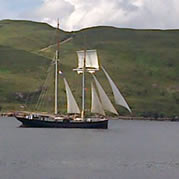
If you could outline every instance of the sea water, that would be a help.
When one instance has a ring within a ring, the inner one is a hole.
[[[109,130],[91,129],[61,129],[19,128],[20,123],[14,118],[0,118],[0,179],[179,179],[179,122],[138,121],[116,120],[109,121]]]

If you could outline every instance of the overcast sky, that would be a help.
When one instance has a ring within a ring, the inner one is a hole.
[[[179,0],[0,0],[0,19],[19,19],[32,20],[37,21],[46,22],[54,26],[56,23],[56,19],[59,18],[60,22],[60,28],[70,31],[92,26],[106,25],[124,28],[136,28],[141,29],[141,28],[174,29],[179,29]]]

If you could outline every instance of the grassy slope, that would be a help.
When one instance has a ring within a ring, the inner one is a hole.
[[[28,21],[20,21],[2,20],[4,21],[0,21],[0,45],[7,46],[15,48],[31,51],[35,50],[40,49],[49,45],[50,44],[54,44],[55,42],[55,38],[56,30],[47,24],[43,23],[39,23]],[[62,40],[66,32],[61,31],[60,32],[60,37]]]
[[[98,50],[100,61],[106,68],[121,91],[128,101],[135,114],[139,115],[145,112],[160,113],[167,115],[179,114],[178,102],[179,98],[178,94],[179,88],[178,84],[179,68],[178,54],[179,44],[179,31],[169,31],[139,30],[121,29],[110,27],[95,27],[76,32],[73,40],[61,46],[61,56],[63,69],[69,81],[75,96],[79,95],[81,91],[80,87],[81,85],[80,78],[71,70],[76,66],[77,62],[75,51],[84,48],[84,44],[89,49],[94,48]],[[33,91],[37,90],[45,77],[45,73],[50,60],[44,57],[45,53],[39,53],[39,49],[54,43],[54,38],[55,33],[53,28],[45,24],[22,21],[0,21],[0,44],[4,46],[0,46],[0,79],[1,83],[0,88],[1,106],[4,106],[4,109],[17,108],[19,101],[13,98],[12,94],[19,92]],[[97,75],[109,95],[111,96],[111,89],[109,88],[102,72],[98,72]],[[117,107],[121,114],[127,114],[127,111],[121,107]],[[70,34],[60,31],[60,37],[63,38]],[[60,105],[65,101],[65,97],[63,97]],[[74,82],[74,74],[78,78]],[[65,93],[62,89],[60,96]],[[88,82],[86,87],[90,88]],[[86,94],[89,96],[89,89]],[[89,106],[89,99],[86,104]],[[64,88],[63,84],[60,88]],[[79,97],[78,102],[81,102]]]
[[[4,47],[0,46],[0,80],[1,82],[0,89],[1,105],[7,105],[7,102],[10,107],[8,108],[14,107],[13,103],[16,103],[15,97],[17,92],[23,92],[35,90],[39,88],[39,82],[42,83],[42,79],[46,78],[45,77],[44,73],[41,73],[46,71],[47,66],[49,63],[49,59],[44,58],[22,50],[19,50],[8,47]]]
[[[123,93],[128,99],[129,103],[135,113],[140,113],[146,111],[155,113],[155,112],[172,114],[179,113],[178,102],[178,96],[179,88],[178,84],[179,76],[179,62],[178,58],[179,46],[179,31],[148,31],[124,29],[119,29],[107,27],[99,27],[83,31],[83,33],[89,43],[87,44],[89,48],[94,48],[98,49],[102,64],[107,68],[113,78],[117,83]],[[76,44],[81,45],[83,37],[76,37]]]

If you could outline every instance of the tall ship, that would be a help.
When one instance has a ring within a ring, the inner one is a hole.
[[[55,57],[53,60],[54,72],[54,112],[53,114],[38,112],[16,112],[15,115],[16,119],[21,122],[23,127],[51,128],[87,128],[108,129],[108,119],[105,113],[106,111],[115,114],[113,115],[118,115],[117,111],[102,87],[95,74],[99,71],[102,70],[111,87],[114,96],[114,100],[116,104],[125,107],[131,114],[131,110],[128,105],[126,101],[109,75],[103,66],[99,64],[97,52],[95,49],[89,50],[85,49],[83,50],[77,51],[78,62],[78,66],[73,71],[81,76],[82,80],[82,85],[81,93],[82,91],[81,111],[78,105],[67,81],[65,77],[65,72],[63,73],[60,67],[59,48],[59,43],[58,41]],[[58,114],[58,88],[59,78],[62,78],[64,82],[67,100],[67,115]],[[92,76],[91,85],[91,112],[92,116],[86,115],[86,83],[87,77],[87,73]],[[56,29],[59,30],[59,22]],[[43,98],[41,94],[39,98]]]

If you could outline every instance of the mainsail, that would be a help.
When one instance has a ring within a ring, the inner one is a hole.
[[[67,113],[80,113],[80,111],[75,99],[73,95],[67,82],[65,78],[63,78],[64,80],[66,90],[67,98]]]
[[[110,100],[106,94],[102,87],[95,76],[93,75],[92,75],[95,81],[99,94],[104,111],[105,110],[115,114],[118,115],[118,113],[112,104]]]
[[[77,51],[78,59],[78,67],[77,69],[78,73],[82,73],[82,70],[84,66],[84,58],[85,60],[85,67],[88,72],[93,73],[97,70],[99,70],[99,67],[97,54],[96,50],[80,50],[82,51]]]
[[[128,109],[129,112],[131,112],[131,110],[128,105],[124,98],[121,94],[120,92],[110,77],[104,68],[105,67],[101,67],[105,74],[111,86],[113,93],[115,101],[115,103],[124,107]]]
[[[91,109],[92,114],[93,113],[98,113],[104,115],[105,115],[105,112],[104,111],[101,103],[98,96],[93,84],[92,82],[91,84],[91,90],[92,94],[91,92],[92,96]]]

